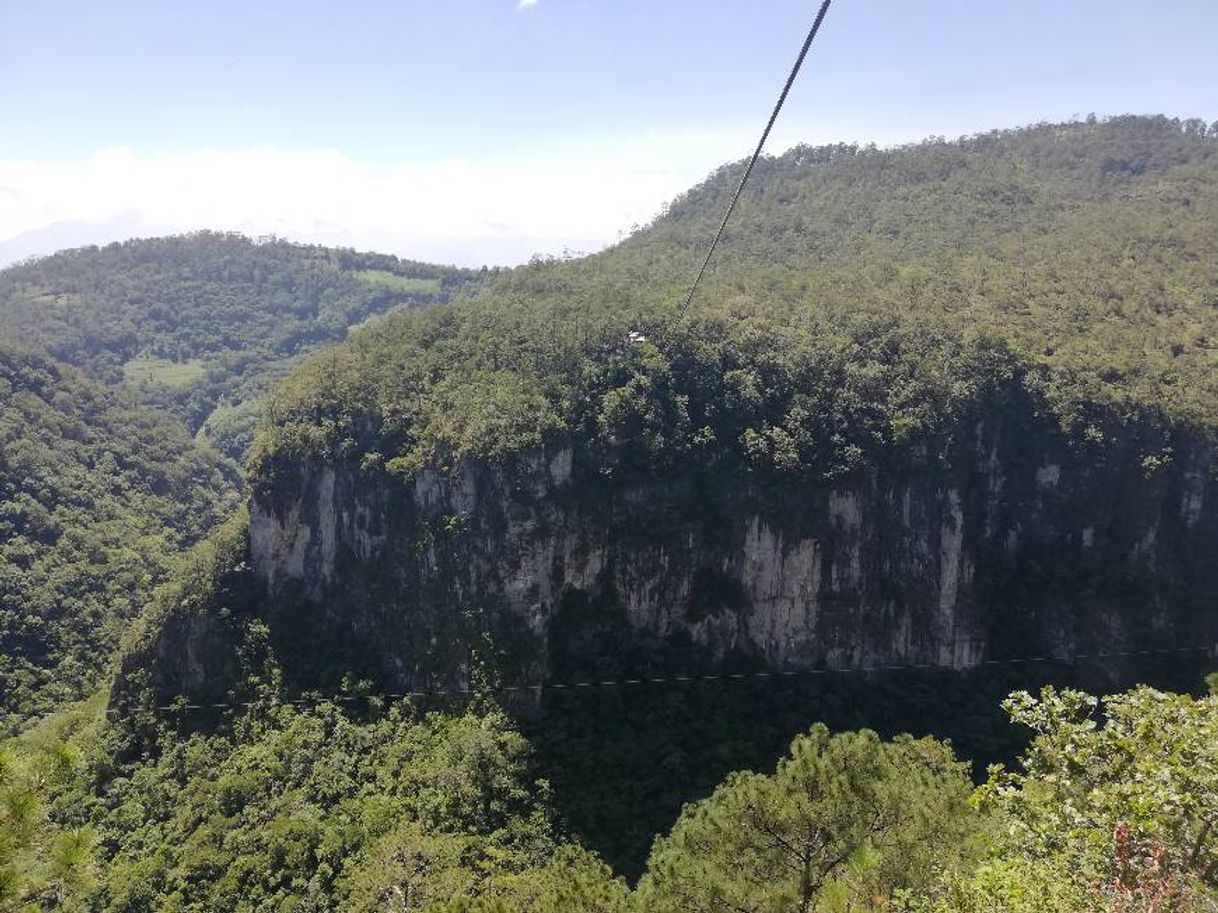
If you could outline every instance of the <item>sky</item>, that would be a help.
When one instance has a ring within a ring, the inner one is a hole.
[[[533,256],[597,250],[613,242],[720,164],[749,155],[819,4],[816,0],[348,0],[208,0],[199,4],[158,0],[0,0],[0,265],[68,246],[209,228],[384,251],[415,259],[472,265],[520,263]],[[766,150],[777,153],[796,143],[856,142],[886,145],[1097,114],[1156,113],[1218,121],[1218,0],[835,0]]]

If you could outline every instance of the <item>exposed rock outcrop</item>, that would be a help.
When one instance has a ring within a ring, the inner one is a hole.
[[[519,675],[535,679],[552,659],[551,627],[590,604],[628,619],[629,629],[659,639],[684,637],[708,654],[791,668],[921,664],[966,668],[992,658],[1210,644],[1218,615],[1218,492],[1212,448],[1188,431],[1165,432],[1146,422],[1107,429],[1101,441],[1075,445],[1033,409],[1011,407],[958,430],[936,458],[923,446],[836,484],[691,470],[649,476],[624,471],[606,454],[564,444],[498,465],[466,460],[450,472],[426,470],[407,480],[346,465],[319,465],[279,459],[272,476],[254,485],[249,548],[254,571],[276,606],[271,623],[319,652],[405,686],[461,679],[476,635],[489,629],[512,655]]]

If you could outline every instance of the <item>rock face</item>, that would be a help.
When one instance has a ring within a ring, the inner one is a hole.
[[[271,476],[256,483],[251,506],[250,553],[253,570],[273,603],[272,628],[321,662],[354,665],[403,686],[463,681],[471,646],[488,630],[524,680],[553,671],[571,629],[595,621],[594,648],[612,649],[626,635],[686,643],[703,656],[791,668],[921,664],[966,668],[990,659],[1213,644],[1218,616],[1218,491],[1213,450],[1199,435],[1136,424],[1105,430],[1089,444],[1071,444],[1032,408],[1008,408],[959,428],[933,458],[923,446],[838,483],[695,471],[629,472],[613,456],[565,444],[500,464],[466,461],[450,472],[427,470],[406,481],[381,472],[279,459]]]

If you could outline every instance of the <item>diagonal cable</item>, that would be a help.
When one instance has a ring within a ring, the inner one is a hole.
[[[766,141],[830,6],[831,0],[823,0],[816,17],[799,53],[752,156],[699,270],[686,298],[677,316],[678,322],[682,319],[690,305],[745,186],[760,156]]]

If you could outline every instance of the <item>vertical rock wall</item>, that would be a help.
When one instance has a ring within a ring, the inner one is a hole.
[[[1031,413],[996,415],[962,430],[937,459],[916,449],[844,483],[718,475],[700,469],[655,476],[617,471],[604,455],[564,445],[494,465],[467,460],[450,473],[426,471],[407,481],[354,468],[280,461],[271,480],[256,485],[252,504],[250,548],[254,571],[278,607],[275,623],[315,631],[316,641],[370,661],[377,672],[405,684],[451,675],[465,660],[461,642],[484,628],[514,631],[526,666],[544,666],[555,616],[583,600],[622,614],[632,630],[657,638],[683,637],[714,656],[732,655],[791,669],[911,663],[966,668],[989,658],[1213,642],[1218,609],[1218,497],[1211,449],[1197,436],[1132,425],[1096,444],[1072,445]]]

